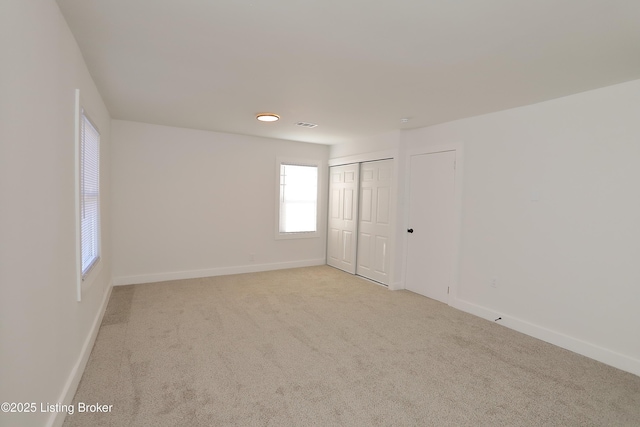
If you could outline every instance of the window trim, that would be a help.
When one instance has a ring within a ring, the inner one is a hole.
[[[97,157],[97,175],[96,179],[98,184],[97,190],[95,194],[96,202],[96,234],[95,238],[97,247],[95,251],[95,256],[84,271],[81,266],[82,281],[86,278],[99,261],[101,257],[101,251],[100,242],[101,238],[100,197],[100,137],[100,131],[84,108],[81,107],[80,130],[85,128],[85,121],[91,125],[97,134],[97,146],[98,152]],[[87,133],[81,131],[80,144],[80,151],[79,155],[80,161],[80,210],[81,222],[83,213],[82,209],[89,192],[82,189],[83,177],[83,169],[82,164],[84,160],[82,154],[83,145],[87,142],[83,140],[82,135]],[[80,235],[81,239],[81,256],[82,254],[82,222]]]
[[[320,231],[321,205],[320,200],[321,190],[321,186],[323,174],[321,166],[322,162],[315,159],[290,158],[278,157],[276,160],[276,177],[275,182],[276,186],[275,197],[275,239],[279,240],[294,239],[317,238],[321,235]],[[312,232],[280,232],[280,212],[281,204],[280,200],[281,182],[281,165],[287,165],[306,166],[317,167],[316,204],[316,230]]]
[[[82,297],[82,293],[88,289],[95,280],[102,268],[102,217],[101,213],[102,186],[100,181],[101,173],[101,157],[102,149],[100,129],[96,124],[87,108],[83,106],[80,95],[80,90],[76,88],[75,111],[75,203],[76,237],[76,243],[77,301],[81,303]],[[81,175],[81,163],[82,159],[81,152],[82,137],[81,132],[84,116],[88,120],[98,133],[98,183],[97,206],[97,257],[89,266],[83,274],[82,268],[82,243],[81,245],[82,234],[81,230],[82,224],[81,210],[82,206]]]

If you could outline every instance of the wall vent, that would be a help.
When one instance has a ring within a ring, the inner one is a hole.
[[[314,128],[318,126],[319,125],[311,123],[303,122],[298,122],[294,124],[298,125],[297,126],[309,128]]]

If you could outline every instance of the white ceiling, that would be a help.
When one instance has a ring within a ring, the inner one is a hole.
[[[330,144],[401,129],[415,128],[524,105],[640,78],[640,0],[252,0],[58,0],[59,6],[79,44],[90,71],[114,119]],[[283,119],[270,125],[256,121],[255,114],[266,111],[278,113]],[[293,125],[299,121],[319,124],[314,130]],[[409,124],[401,124],[400,118],[410,118]]]

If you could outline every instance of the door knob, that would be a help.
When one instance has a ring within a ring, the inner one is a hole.
[[[408,229],[407,230],[408,233],[413,233],[414,229],[413,231],[413,228],[410,228]]]

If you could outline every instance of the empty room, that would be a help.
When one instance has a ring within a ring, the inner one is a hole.
[[[228,0],[1,0],[0,13],[0,426],[87,426],[639,426],[640,419],[640,3],[626,0],[490,1]]]

